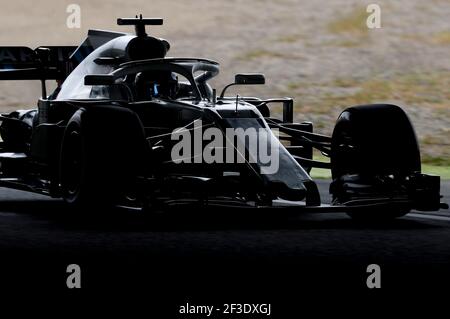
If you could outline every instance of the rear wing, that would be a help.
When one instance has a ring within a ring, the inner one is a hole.
[[[100,46],[117,37],[125,35],[125,33],[97,30],[89,30],[87,38],[78,46],[41,46],[35,49],[22,46],[12,46],[10,47],[0,46],[0,80],[64,80],[76,66],[80,63],[93,51]]]
[[[124,33],[114,32],[99,30],[89,30],[87,38],[78,46],[41,46],[35,49],[22,46],[12,46],[10,47],[0,46],[0,80],[40,80],[42,84],[42,97],[47,99],[45,80],[60,80],[64,81],[74,68],[86,58],[89,54],[102,45],[117,37],[125,35]]]
[[[64,80],[72,70],[72,63],[70,58],[72,54],[77,48],[76,46],[43,46],[39,47],[34,50],[30,48],[18,46],[14,47],[0,47],[0,80]]]

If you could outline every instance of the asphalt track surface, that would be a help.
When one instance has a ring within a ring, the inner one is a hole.
[[[156,219],[134,211],[122,210],[97,214],[88,211],[76,215],[68,212],[64,202],[42,196],[3,188],[0,192],[0,291],[39,294],[60,292],[72,296],[77,293],[66,288],[66,266],[73,263],[80,264],[82,272],[82,291],[102,295],[106,292],[121,300],[123,296],[136,294],[145,299],[149,307],[171,314],[163,317],[174,318],[177,305],[189,300],[199,303],[214,302],[269,302],[282,298],[284,302],[277,312],[295,313],[301,296],[315,296],[322,300],[327,293],[334,299],[351,291],[372,297],[378,293],[366,288],[367,265],[378,264],[382,271],[382,290],[395,296],[400,290],[410,296],[421,296],[448,291],[450,284],[450,213],[447,209],[436,213],[413,212],[402,218],[386,223],[362,224],[354,221],[342,213],[312,213],[286,217],[273,215],[261,217],[232,209],[224,211],[211,210],[200,216],[181,208]],[[450,203],[450,181],[445,181],[440,184],[444,202]],[[324,201],[328,201],[326,181],[320,181],[319,186]]]

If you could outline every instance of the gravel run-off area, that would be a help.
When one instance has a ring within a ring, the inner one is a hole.
[[[263,72],[268,82],[265,87],[252,87],[229,90],[233,94],[266,96],[293,96],[296,102],[296,119],[314,121],[317,131],[331,133],[336,118],[345,107],[356,104],[383,102],[395,103],[404,107],[415,125],[425,160],[450,165],[450,0],[417,0],[375,1],[381,7],[381,29],[369,29],[366,25],[368,1],[354,0],[231,0],[227,1],[211,0],[178,1],[148,0],[123,1],[119,0],[98,1],[78,0],[42,0],[35,2],[17,0],[2,2],[0,40],[1,46],[20,45],[35,47],[42,45],[73,45],[81,42],[89,28],[121,30],[131,30],[127,27],[115,26],[116,17],[131,17],[138,13],[151,17],[157,16],[165,18],[165,25],[148,28],[154,36],[167,38],[172,43],[171,56],[197,56],[215,59],[221,63],[222,71],[213,84],[219,89],[232,80],[236,72]],[[27,82],[1,82],[0,87],[0,110],[4,112],[19,108],[34,108],[39,94],[39,83]],[[81,6],[81,29],[68,29],[66,8],[72,2]]]

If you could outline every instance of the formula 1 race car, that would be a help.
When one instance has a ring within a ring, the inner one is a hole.
[[[235,75],[235,82],[227,86],[218,95],[209,82],[219,73],[219,63],[199,58],[167,58],[170,42],[146,34],[145,25],[162,25],[162,19],[145,19],[136,17],[129,19],[118,19],[118,25],[134,25],[136,35],[108,31],[90,30],[84,42],[77,47],[40,47],[34,50],[26,47],[0,47],[0,80],[38,80],[42,82],[42,94],[36,109],[20,110],[1,115],[0,186],[39,193],[63,199],[73,207],[116,205],[147,209],[191,201],[203,205],[223,205],[253,207],[294,207],[298,211],[341,211],[360,218],[389,218],[403,216],[413,209],[428,211],[438,210],[446,204],[440,204],[440,177],[421,174],[420,150],[413,128],[405,112],[398,106],[385,104],[363,105],[346,108],[339,117],[332,136],[313,133],[313,125],[309,122],[293,123],[293,98],[266,99],[225,95],[227,88],[233,85],[261,85],[265,83],[264,75],[252,73]],[[308,174],[313,167],[331,169],[333,179],[330,188],[334,204],[323,206],[316,184]],[[271,116],[270,106],[277,103],[283,106],[282,120]],[[46,95],[46,80],[57,80],[58,86],[52,94]],[[330,158],[329,163],[313,160],[313,148]]]

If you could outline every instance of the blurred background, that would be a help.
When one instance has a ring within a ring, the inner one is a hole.
[[[77,45],[83,40],[88,29],[106,29],[132,32],[131,27],[116,26],[116,17],[132,17],[140,12],[147,17],[161,17],[165,19],[164,26],[148,27],[149,34],[168,39],[172,46],[169,56],[196,56],[214,59],[221,63],[221,73],[214,83],[218,90],[233,80],[235,72],[260,72],[266,75],[266,86],[231,89],[228,93],[269,97],[291,96],[295,98],[296,120],[313,120],[317,131],[330,134],[339,113],[347,106],[366,103],[388,102],[398,104],[406,110],[416,128],[420,143],[426,170],[450,177],[450,0],[399,0],[395,1],[327,0],[171,0],[37,0],[32,2],[27,0],[1,1],[0,46],[22,45],[34,48],[41,45]],[[40,92],[39,82],[0,82],[0,112],[23,108],[34,108]],[[370,2],[381,6],[381,29],[368,29],[366,25],[368,14],[365,9]],[[69,29],[66,22],[69,15],[66,11],[68,4],[78,4],[81,9],[81,28]]]

